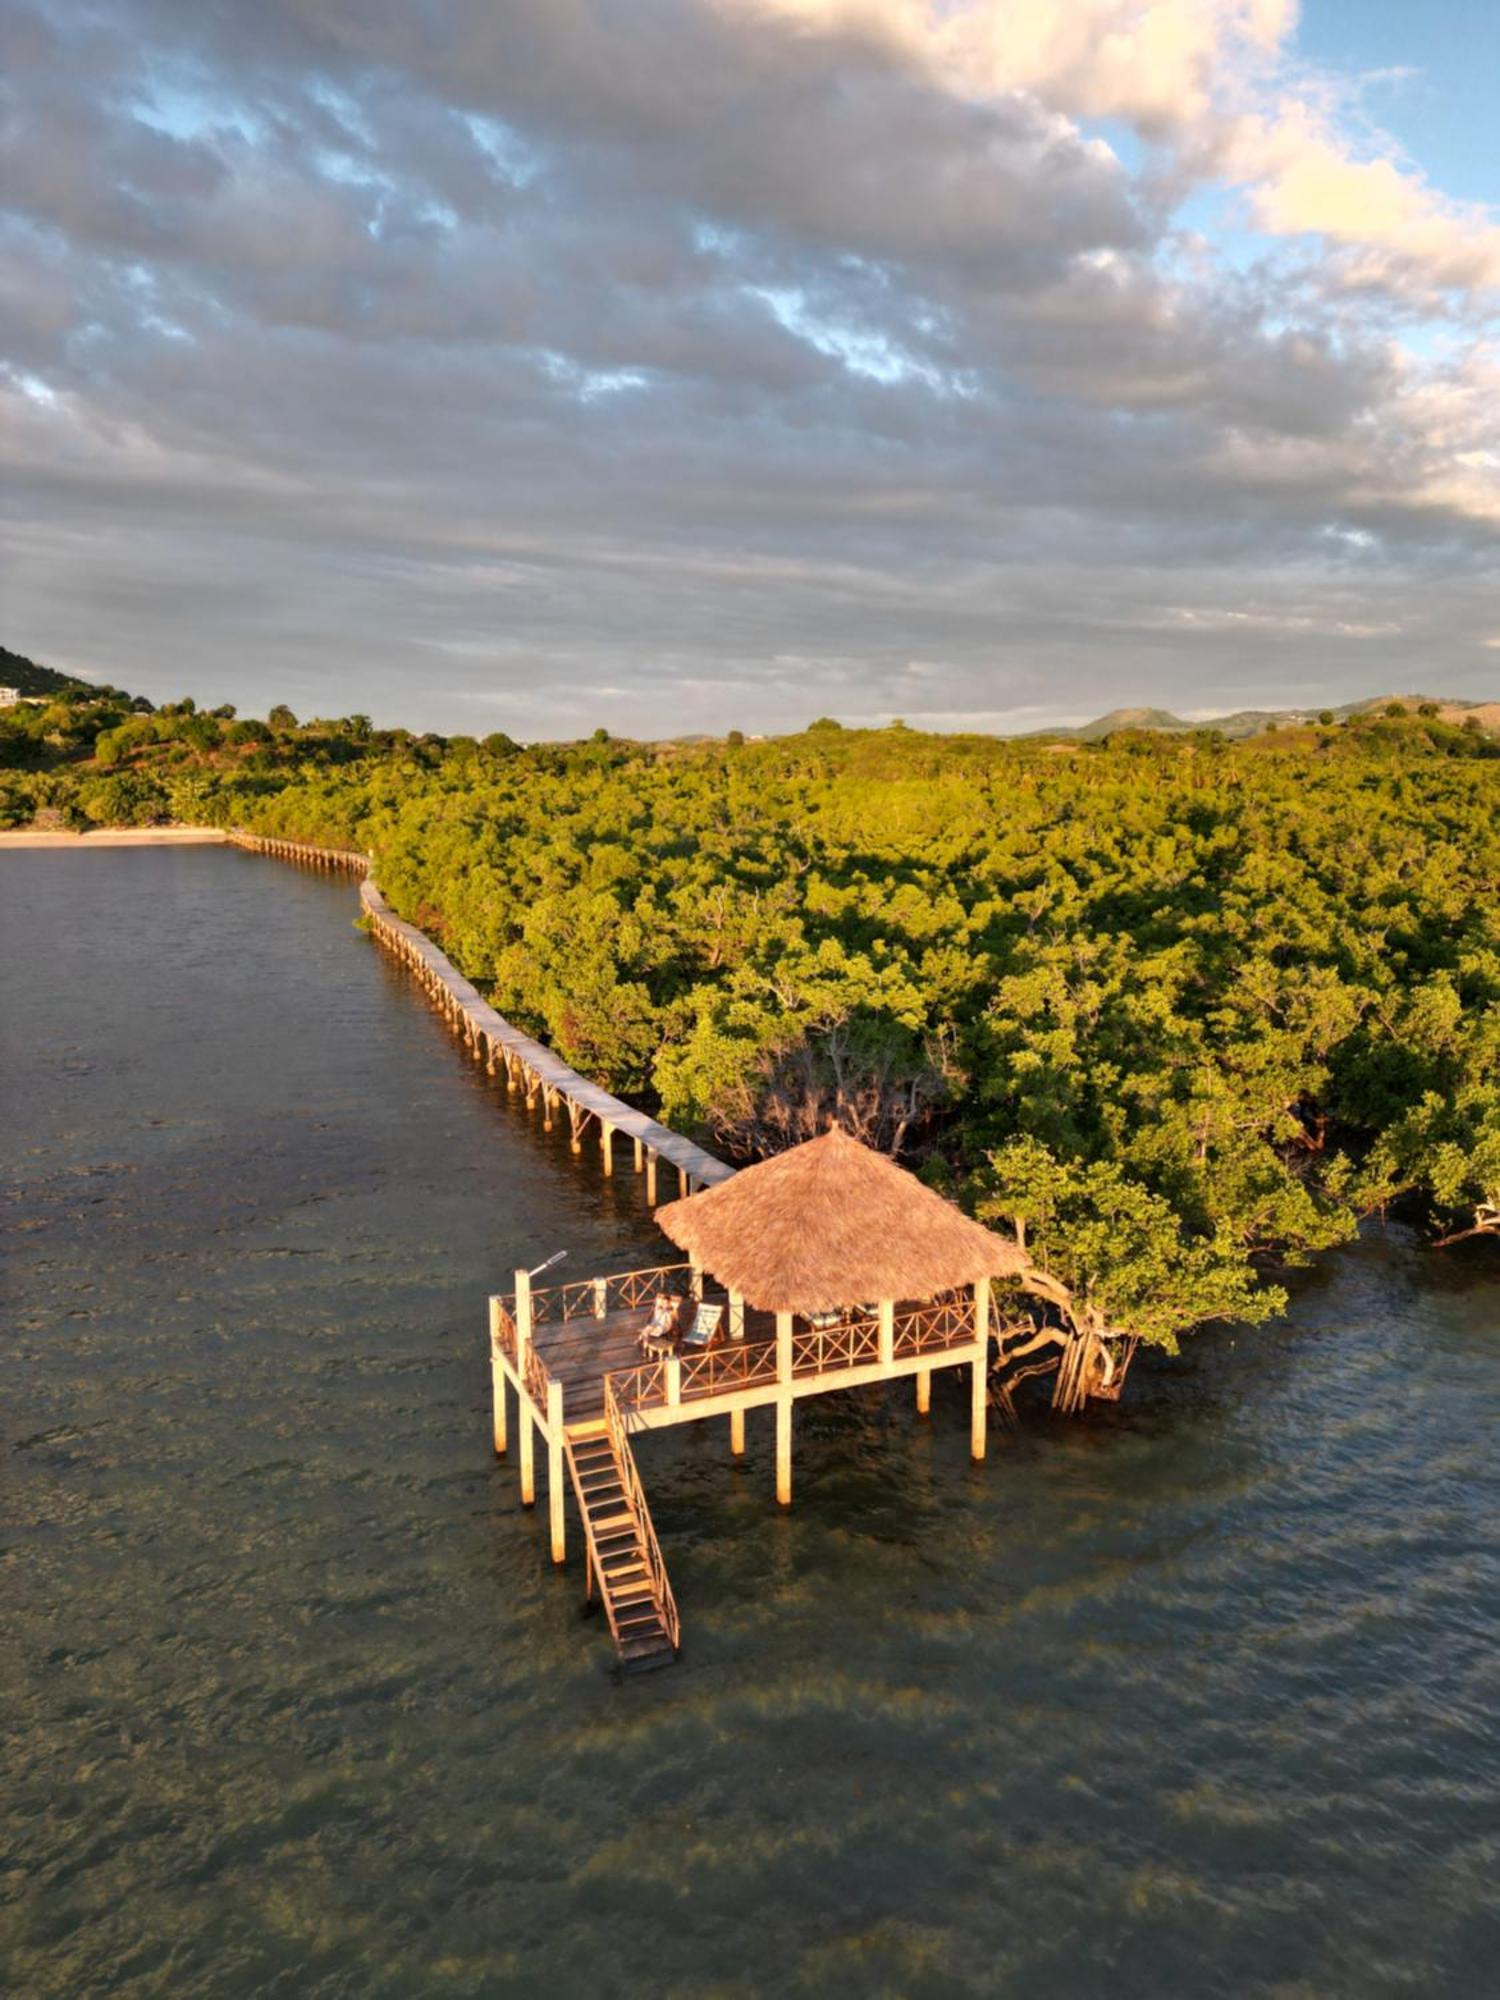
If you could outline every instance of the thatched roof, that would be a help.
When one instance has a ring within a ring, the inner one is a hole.
[[[1028,1266],[1019,1248],[980,1225],[886,1157],[837,1129],[737,1173],[730,1181],[659,1208],[655,1217],[667,1236],[721,1283],[760,1310],[808,1313],[835,1310],[883,1298],[918,1301],[987,1276],[1013,1276]]]

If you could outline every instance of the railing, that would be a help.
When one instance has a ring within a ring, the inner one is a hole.
[[[539,1411],[545,1413],[548,1408],[550,1375],[538,1355],[534,1344],[528,1341],[525,1347],[521,1371],[525,1383]]]
[[[968,1343],[976,1339],[973,1297],[967,1292],[928,1303],[895,1317],[893,1352],[897,1358]]]
[[[862,1317],[857,1319],[842,1320],[832,1326],[807,1328],[793,1333],[793,1374],[820,1373],[862,1365],[880,1359],[879,1319]]]
[[[680,1646],[681,1630],[678,1610],[614,1391],[612,1378],[606,1376],[604,1410],[606,1424],[618,1469],[635,1518],[641,1548],[651,1580],[655,1603],[674,1650]]]
[[[514,1361],[517,1357],[518,1342],[516,1325],[513,1311],[498,1294],[493,1301],[496,1307],[496,1338],[502,1350]]]
[[[735,1387],[751,1386],[775,1380],[778,1373],[775,1342],[730,1342],[700,1354],[684,1357],[679,1362],[679,1383],[683,1397],[713,1395]]]
[[[356,851],[327,848],[313,843],[280,836],[259,834],[236,828],[229,830],[227,837],[231,843],[251,851],[267,854],[273,857],[318,866],[344,869],[360,875],[369,875],[371,868],[370,856]]]
[[[599,1318],[650,1304],[657,1291],[673,1289],[671,1281],[684,1293],[696,1290],[697,1281],[691,1264],[686,1262],[614,1274],[531,1291],[533,1325],[564,1322],[581,1317]]]
[[[522,1354],[511,1300],[496,1295],[495,1338],[500,1348],[519,1370],[522,1380],[540,1411],[545,1412],[548,1406],[548,1391],[551,1378],[533,1343],[528,1341]]]
[[[677,1399],[683,1402],[700,1400],[743,1387],[773,1385],[778,1379],[778,1350],[776,1341],[729,1342],[700,1354],[677,1356]],[[881,1362],[879,1318],[863,1315],[829,1326],[794,1329],[792,1344],[792,1380],[831,1376]],[[917,1306],[894,1316],[892,1358],[900,1359],[972,1345],[976,1337],[973,1298],[966,1293]],[[623,1414],[672,1404],[668,1361],[661,1360],[606,1375],[606,1394]]]

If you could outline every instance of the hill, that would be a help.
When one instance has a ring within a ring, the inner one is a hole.
[[[67,690],[90,685],[79,677],[65,674],[43,666],[0,645],[0,686],[15,687],[22,696],[50,696]]]
[[[1379,712],[1397,704],[1411,712],[1428,705],[1436,709],[1439,721],[1461,724],[1472,717],[1486,730],[1500,730],[1500,701],[1479,703],[1417,694],[1379,696],[1330,709],[1324,706],[1263,711],[1243,710],[1212,718],[1185,719],[1159,708],[1119,708],[1081,726],[1030,733],[1085,742],[1098,742],[1121,730],[1147,730],[1163,733],[1183,733],[1208,729],[1232,739],[1243,739],[1268,730],[1314,724],[1328,715],[1338,722]]]

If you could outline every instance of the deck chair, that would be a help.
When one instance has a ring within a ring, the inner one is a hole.
[[[654,1302],[652,1318],[641,1330],[637,1337],[638,1346],[643,1355],[655,1358],[671,1351],[676,1345],[682,1295],[658,1293]]]
[[[725,1307],[721,1304],[699,1304],[692,1325],[682,1338],[680,1345],[683,1352],[702,1352],[718,1344],[722,1337],[721,1324]]]

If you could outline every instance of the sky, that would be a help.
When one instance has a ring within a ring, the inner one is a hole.
[[[848,722],[1022,731],[1143,704],[1194,715],[1412,691],[1495,699],[1500,675],[1500,6],[1485,0],[903,0],[10,0],[0,17],[0,367],[5,555],[0,639],[23,654],[148,694],[467,733],[530,737],[788,730],[826,713]]]

